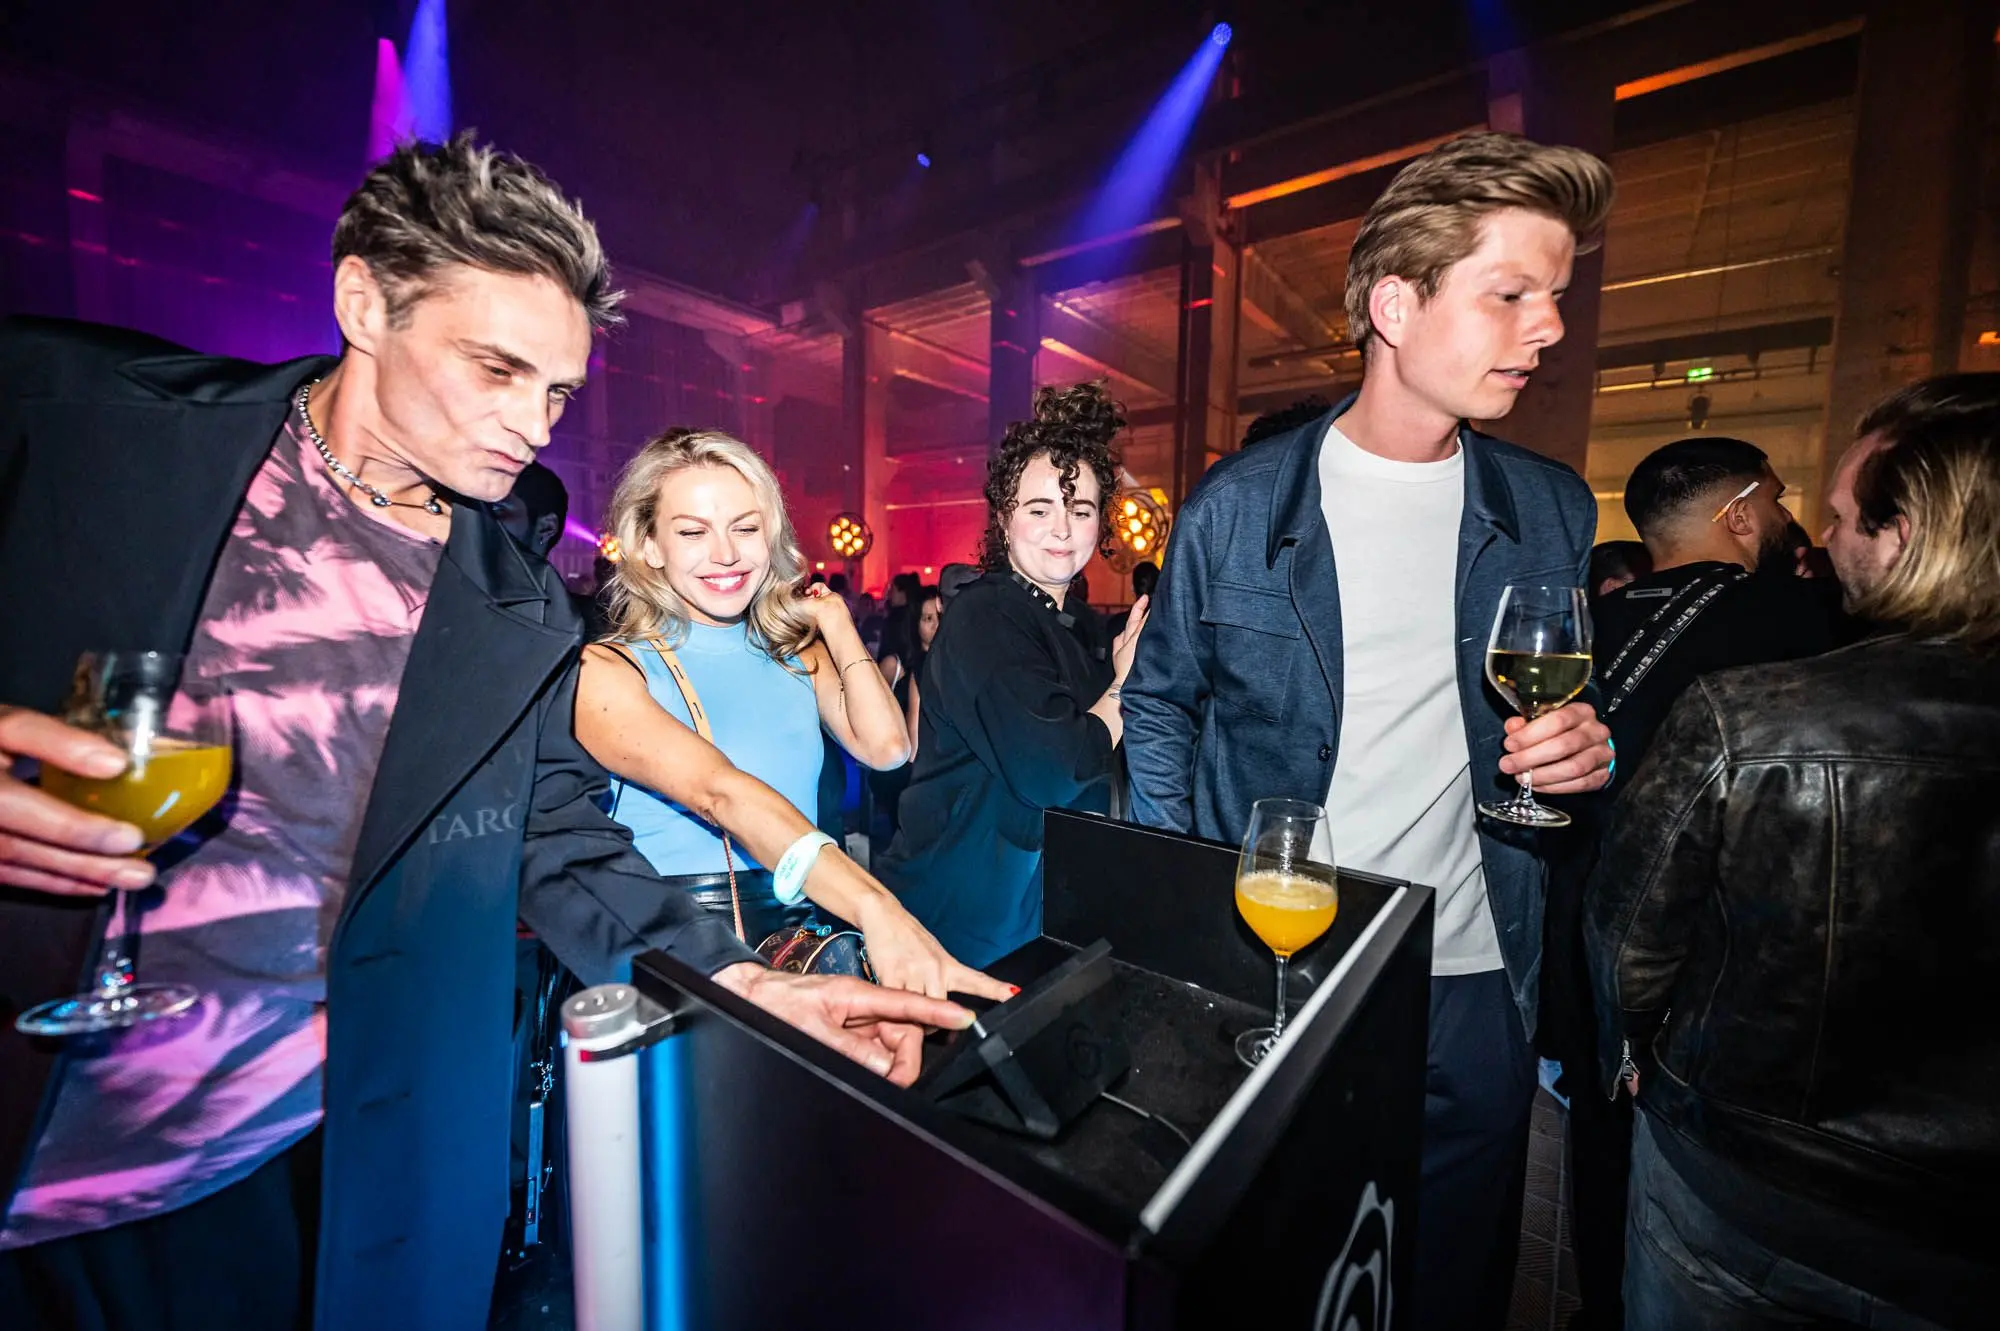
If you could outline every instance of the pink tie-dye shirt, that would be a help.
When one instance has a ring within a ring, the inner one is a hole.
[[[365,807],[442,547],[363,512],[342,494],[293,414],[248,490],[209,587],[186,667],[194,678],[223,681],[233,691],[238,782],[217,813],[160,854],[160,885],[144,898],[138,961],[140,979],[187,981],[203,995],[184,1017],[72,1044],[54,1109],[0,1233],[0,1249],[108,1227],[185,1206],[234,1183],[304,1136],[321,1118],[326,951],[346,893]],[[160,558],[185,558],[194,552],[160,551]]]

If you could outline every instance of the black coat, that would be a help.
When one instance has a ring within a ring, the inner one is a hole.
[[[1052,807],[1108,812],[1114,748],[1108,728],[1088,710],[1111,684],[1112,667],[1093,652],[1095,626],[1078,631],[1093,612],[1076,600],[1067,616],[1002,572],[965,586],[943,618],[920,680],[919,740],[913,775],[900,800],[900,830],[875,867],[882,880],[944,947],[969,965],[986,966],[1041,934],[1043,814]]]
[[[632,954],[657,945],[708,971],[750,957],[721,924],[669,890],[592,801],[607,781],[570,734],[580,625],[554,571],[520,552],[481,503],[459,503],[409,658],[328,955],[324,1159],[316,1318],[318,1328],[483,1328],[506,1207],[516,913],[589,983],[612,979]],[[49,711],[61,702],[76,655],[94,647],[185,649],[242,497],[280,430],[298,384],[331,368],[323,357],[270,366],[188,355],[121,331],[46,321],[0,323],[0,702]],[[16,1035],[11,1022],[20,1009],[80,987],[103,929],[105,904],[0,888],[0,1206],[14,1193],[61,1074],[60,1046]]]

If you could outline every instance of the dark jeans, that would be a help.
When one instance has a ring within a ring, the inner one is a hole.
[[[1660,1129],[1641,1111],[1634,1139],[1624,1298],[1628,1331],[1680,1331],[1683,1327],[1711,1331],[1766,1331],[1770,1328],[1878,1328],[1884,1331],[1941,1331],[1938,1324],[1898,1308],[1827,1273],[1782,1257],[1705,1204],[1661,1155],[1655,1138]]]
[[[1563,1065],[1556,1091],[1567,1100],[1566,1148],[1571,1227],[1580,1304],[1570,1331],[1616,1331],[1622,1324],[1622,1299],[1633,1108],[1630,1096],[1607,1097],[1599,1064],[1598,1031],[1583,939],[1582,918],[1585,889],[1597,857],[1608,801],[1598,798],[1580,798],[1561,802],[1577,818],[1574,828],[1548,840],[1544,855],[1548,868],[1538,1044],[1541,1054]]]
[[[321,1133],[317,1130],[240,1181],[186,1207],[141,1220],[0,1253],[0,1323],[10,1331],[278,1331],[310,1327],[320,1188]]]
[[[1564,1057],[1560,1089],[1568,1099],[1567,1128],[1568,1177],[1572,1235],[1581,1304],[1570,1331],[1616,1331],[1624,1323],[1621,1289],[1624,1274],[1631,1147],[1635,1114],[1631,1098],[1622,1092],[1614,1099],[1607,1097],[1596,1075],[1595,1051],[1579,1049]]]
[[[1536,1062],[1504,971],[1431,979],[1427,1078],[1416,1245],[1415,1325],[1422,1331],[1498,1331],[1505,1326],[1518,1253],[1530,1119],[1537,1083]]]

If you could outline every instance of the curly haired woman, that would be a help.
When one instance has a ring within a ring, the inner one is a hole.
[[[972,966],[985,966],[1035,938],[1041,932],[1043,813],[1051,807],[1106,812],[1116,747],[1123,737],[1119,692],[1147,613],[1143,597],[1107,654],[1089,606],[1069,596],[1070,585],[1109,538],[1102,511],[1118,474],[1110,443],[1124,424],[1122,410],[1096,384],[1039,391],[1032,419],[1011,425],[990,463],[985,490],[989,517],[982,558],[985,575],[959,591],[926,659],[915,771],[900,804],[901,830],[876,867],[882,879],[950,952]]]

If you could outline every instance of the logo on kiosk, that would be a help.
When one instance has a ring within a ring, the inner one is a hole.
[[[1313,1324],[1315,1331],[1386,1331],[1390,1327],[1393,1302],[1391,1284],[1391,1257],[1393,1241],[1393,1202],[1381,1197],[1372,1181],[1367,1184],[1360,1199],[1345,1245],[1327,1273]]]

